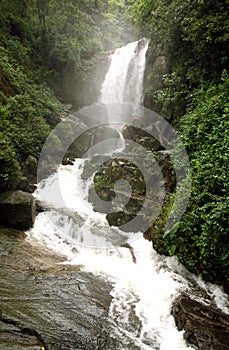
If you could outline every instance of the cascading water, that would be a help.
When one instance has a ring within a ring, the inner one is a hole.
[[[100,100],[103,103],[122,102],[126,102],[138,104],[142,104],[142,99],[143,89],[142,89],[145,67],[145,55],[148,48],[149,41],[146,39],[142,39],[132,43],[130,43],[123,47],[116,50],[111,57],[111,61],[110,66],[101,89]]]
[[[73,165],[60,166],[58,172],[39,183],[35,196],[48,206],[50,209],[38,215],[33,229],[28,232],[28,237],[31,241],[38,240],[53,250],[65,256],[68,264],[79,265],[87,271],[101,275],[114,286],[111,294],[113,298],[109,311],[111,327],[111,336],[119,340],[121,350],[150,350],[154,349],[167,350],[184,350],[189,348],[184,341],[182,332],[178,332],[170,312],[171,305],[179,290],[190,288],[190,283],[185,277],[187,272],[179,266],[175,259],[159,257],[153,249],[151,244],[142,238],[129,243],[130,249],[120,246],[127,236],[117,228],[109,227],[104,214],[95,212],[79,190],[82,185],[79,175],[85,160],[77,159]],[[149,43],[145,38],[140,41],[128,44],[122,48],[117,49],[111,57],[110,66],[101,89],[100,102],[127,102],[142,103],[142,88],[145,65],[145,54]],[[56,193],[58,187],[64,200],[65,208]],[[107,249],[92,249],[101,246]],[[221,295],[219,290],[217,290],[219,301]],[[136,261],[134,261],[131,249],[134,254]],[[128,238],[133,237],[128,232]],[[83,185],[89,187],[88,183]]]

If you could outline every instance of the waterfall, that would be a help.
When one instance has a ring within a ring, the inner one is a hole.
[[[109,227],[104,214],[95,211],[80,190],[82,186],[89,188],[91,179],[84,183],[80,176],[85,160],[76,159],[73,165],[61,165],[56,173],[50,176],[39,183],[34,196],[42,201],[49,209],[38,215],[34,226],[28,233],[28,238],[31,242],[38,241],[57,253],[65,256],[67,264],[78,265],[85,270],[101,276],[110,281],[113,287],[111,294],[113,298],[109,311],[112,337],[118,339],[120,344],[119,350],[150,350],[154,349],[167,350],[181,350],[190,349],[183,338],[183,333],[178,331],[173,318],[170,313],[172,302],[179,291],[189,289],[190,285],[183,268],[179,266],[175,258],[167,258],[161,257],[152,249],[152,245],[142,237],[129,244],[129,249],[121,244],[132,236],[132,232],[125,233],[114,227]],[[112,102],[131,102],[139,105],[142,100],[142,89],[145,64],[145,56],[148,46],[148,40],[142,39],[117,49],[111,57],[110,66],[101,89],[100,100],[104,104]],[[65,208],[56,194],[58,189],[61,193],[65,204]],[[105,247],[105,249],[94,249],[94,247]],[[134,253],[136,261],[132,261]]]
[[[104,103],[121,102],[127,102],[137,104],[142,104],[143,90],[142,88],[146,61],[145,59],[145,55],[148,48],[149,40],[145,39],[140,40],[132,43],[130,43],[123,47],[115,50],[111,57],[111,61],[109,69],[105,77],[104,83],[102,85],[100,96],[100,102]]]

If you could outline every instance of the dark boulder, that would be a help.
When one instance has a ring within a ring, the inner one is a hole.
[[[23,176],[22,176],[15,189],[18,190],[24,191],[26,192],[33,193],[36,189],[36,185],[32,183],[30,183],[29,179],[27,177]]]
[[[132,126],[127,126],[123,129],[122,133],[125,139],[129,139],[132,140],[148,150],[152,151],[156,151],[163,150],[164,148],[160,143],[159,141],[154,138],[151,134],[151,132],[148,132],[144,129],[137,127],[130,125]]]
[[[17,184],[15,189],[18,190],[20,190],[31,193],[36,189],[37,177],[37,165],[38,163],[36,158],[30,155],[29,155],[23,165],[22,170],[22,176]]]
[[[74,158],[70,158],[65,156],[62,161],[62,165],[73,165],[74,163]]]
[[[23,169],[23,174],[28,178],[30,182],[35,183],[36,183],[37,179],[37,159],[31,155],[29,155],[26,160]]]
[[[91,147],[92,139],[93,136],[91,131],[86,131],[78,136],[72,143],[65,154],[65,158],[64,159],[68,158],[72,159],[79,158],[83,157],[84,155],[88,150]]]
[[[143,215],[137,215],[137,217],[135,213],[130,213],[126,211],[121,211],[117,212],[109,213],[105,216],[110,226],[114,226],[119,227],[122,231],[130,233],[131,232],[138,232],[142,231],[143,232],[147,229],[148,225],[148,223],[146,219]]]
[[[102,104],[93,104],[95,105],[85,107],[74,113],[72,114],[79,119],[89,127],[96,127],[100,125],[107,124],[109,123],[108,113],[106,105]]]
[[[120,139],[119,133],[114,129],[108,126],[101,126],[103,125],[99,126],[94,129],[94,133],[93,144],[96,144],[105,140],[116,139]]]
[[[177,298],[173,305],[172,312],[178,330],[184,330],[184,337],[188,343],[192,344],[199,350],[229,350],[229,317],[213,305],[207,305],[195,300],[191,299],[191,297],[183,294]]]
[[[28,193],[19,190],[11,192],[5,192],[0,194],[0,223],[6,226],[22,230],[26,230],[33,226],[36,214],[35,201],[32,195]]]

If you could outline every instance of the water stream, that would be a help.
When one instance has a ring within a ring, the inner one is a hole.
[[[126,102],[138,104],[142,104],[143,92],[143,82],[145,66],[145,57],[148,47],[149,42],[146,38],[129,44],[121,48],[116,49],[111,58],[110,66],[101,88],[100,102],[104,103],[121,102]]]
[[[183,333],[176,329],[174,320],[170,313],[173,300],[181,290],[189,290],[194,282],[201,284],[201,280],[191,275],[177,262],[176,258],[168,258],[160,257],[152,248],[152,244],[144,239],[141,234],[137,240],[131,241],[132,233],[126,234],[118,229],[108,225],[104,214],[95,212],[80,189],[82,186],[87,187],[88,183],[81,183],[80,176],[85,160],[76,159],[73,165],[60,166],[58,172],[39,183],[34,195],[49,207],[48,210],[38,215],[33,229],[28,232],[28,239],[32,242],[36,240],[42,243],[47,247],[66,257],[66,264],[79,265],[85,270],[101,276],[112,284],[113,288],[111,294],[113,298],[109,311],[109,316],[112,327],[111,336],[119,340],[121,350],[153,350],[182,350],[189,349],[183,337]],[[110,66],[101,89],[100,101],[104,103],[111,102],[133,102],[139,105],[142,101],[142,88],[145,65],[145,56],[149,42],[144,39],[137,42],[131,43],[122,48],[117,49],[111,57]],[[218,287],[209,290],[219,307],[224,308],[225,303],[223,294]],[[62,201],[55,195],[57,186],[61,189]],[[132,250],[120,246],[128,239]],[[63,209],[63,198],[65,205]],[[93,247],[104,247],[99,249]],[[133,253],[136,260],[133,260]]]

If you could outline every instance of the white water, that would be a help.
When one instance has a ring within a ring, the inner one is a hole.
[[[104,103],[121,102],[126,102],[138,104],[142,104],[143,91],[142,87],[144,75],[145,65],[145,55],[148,48],[149,41],[146,39],[142,39],[142,40],[127,44],[127,45],[121,48],[116,49],[111,57],[111,61],[110,66],[101,89],[100,102]]]
[[[173,299],[177,294],[177,290],[185,287],[185,280],[168,269],[160,269],[161,261],[155,259],[156,255],[152,248],[150,243],[142,238],[131,244],[138,263],[133,262],[130,251],[126,248],[116,247],[110,243],[110,235],[112,230],[121,236],[124,234],[117,229],[111,229],[108,225],[103,214],[94,212],[90,206],[77,191],[77,184],[74,185],[76,174],[82,164],[82,160],[77,160],[74,166],[61,166],[59,170],[59,176],[56,174],[39,184],[35,196],[42,199],[52,208],[52,212],[45,212],[38,215],[34,227],[28,234],[31,241],[37,240],[56,252],[65,256],[67,264],[82,265],[85,270],[105,276],[114,286],[112,291],[113,301],[110,307],[110,318],[114,323],[113,336],[123,339],[122,349],[133,349],[127,345],[131,341],[142,349],[152,349],[152,344],[160,344],[160,349],[171,350],[188,349],[182,337],[182,332],[178,332],[174,325],[174,321],[170,313],[170,307]],[[62,206],[59,198],[55,196],[57,184],[59,185],[64,196],[63,198],[66,204],[65,212],[71,209],[83,218],[81,226],[72,225],[68,217],[59,212]],[[133,306],[135,313],[142,325],[138,333],[128,327],[128,314]],[[101,245],[107,245],[107,249],[95,249],[81,246],[79,238],[81,235],[85,240],[83,245],[98,246],[98,240]],[[92,232],[96,228],[96,235]],[[152,343],[149,347],[146,343]]]
[[[120,340],[120,350],[132,350],[134,345],[143,350],[184,350],[189,348],[183,339],[183,334],[176,329],[173,318],[170,314],[172,302],[180,290],[189,290],[195,278],[190,275],[177,263],[176,259],[159,257],[153,249],[150,242],[144,240],[140,234],[138,240],[130,243],[136,258],[136,264],[133,260],[130,250],[120,246],[122,242],[137,235],[131,233],[125,234],[118,229],[109,227],[104,214],[94,212],[87,200],[86,190],[90,183],[83,183],[80,177],[84,160],[77,159],[73,166],[60,166],[58,172],[39,184],[35,196],[50,207],[48,211],[38,215],[33,229],[28,232],[28,240],[41,242],[51,249],[65,256],[67,264],[79,265],[86,270],[103,276],[111,282],[113,286],[111,294],[113,298],[109,311],[110,321],[112,325],[112,336]],[[123,48],[116,50],[112,57],[110,67],[101,90],[101,102],[125,102],[125,92],[130,91],[133,81],[138,82],[135,102],[140,103],[142,96],[142,90],[143,74],[145,66],[145,54],[148,44],[145,40],[145,45],[137,52],[138,42],[128,44]],[[226,302],[223,294],[219,288],[208,286],[208,288],[200,279],[198,283],[202,285],[215,299],[218,306],[226,309]],[[137,323],[131,324],[134,312]],[[61,193],[61,199],[56,195],[58,188]],[[131,70],[133,76],[127,81]],[[133,67],[133,62],[137,63],[137,67]],[[99,246],[105,249],[93,249]],[[131,101],[127,97],[127,102]],[[185,277],[189,275],[189,280]]]

